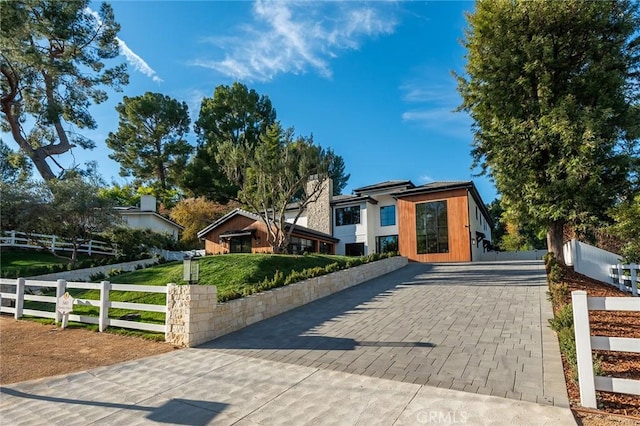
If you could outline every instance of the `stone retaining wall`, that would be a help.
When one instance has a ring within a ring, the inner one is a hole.
[[[101,266],[60,272],[28,277],[25,279],[43,281],[57,281],[58,279],[62,279],[73,282],[81,282],[88,281],[91,275],[98,273],[108,274],[112,270],[133,271],[140,265],[149,266],[157,263],[159,261],[156,258],[148,259]]]
[[[166,340],[174,345],[192,347],[240,329],[257,322],[296,308],[313,301],[388,273],[406,266],[408,261],[406,257],[393,257],[317,277],[224,303],[217,303],[217,290],[215,286],[190,285],[178,286],[170,283],[167,296]]]

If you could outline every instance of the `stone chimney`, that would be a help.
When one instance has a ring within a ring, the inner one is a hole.
[[[332,213],[331,202],[333,191],[333,182],[331,178],[328,178],[323,181],[320,193],[316,201],[311,203],[307,207],[307,227],[311,229],[331,235],[332,231],[331,222],[332,224]],[[317,184],[317,178],[312,177],[308,183],[307,188],[313,185]]]
[[[152,195],[144,195],[141,197],[140,204],[140,211],[156,212],[156,198]]]

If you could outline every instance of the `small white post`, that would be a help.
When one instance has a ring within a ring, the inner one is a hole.
[[[102,281],[100,284],[100,299],[99,322],[99,331],[102,332],[108,327],[109,315],[109,300],[110,282],[106,281]]]
[[[22,317],[24,305],[25,280],[24,278],[18,278],[16,284],[16,288],[15,311],[15,318],[16,320]]]
[[[16,244],[15,240],[16,238],[16,232],[17,231],[13,230],[11,232],[11,237],[10,244],[11,246],[15,246]]]
[[[631,263],[630,266],[631,277],[632,291],[633,296],[638,296],[638,277],[637,272],[638,268],[638,264]]]
[[[621,263],[617,265],[618,273],[618,286],[619,290],[624,291],[626,290],[624,283],[624,267]]]
[[[56,236],[54,235],[52,236],[51,245],[51,251],[54,252],[56,251]]]
[[[572,291],[572,298],[574,325],[576,344],[578,375],[581,403],[582,407],[597,408],[596,400],[591,341],[588,307],[587,294],[585,291]]]
[[[92,244],[93,240],[90,240],[88,244],[88,255],[91,256],[92,254]]]
[[[62,279],[58,279],[60,280],[57,280],[56,293],[56,297],[55,318],[55,323],[57,324],[61,321],[62,317],[62,315],[58,310],[57,301],[63,296],[66,291],[66,281]]]

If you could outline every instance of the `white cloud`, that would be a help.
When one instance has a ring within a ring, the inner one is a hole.
[[[209,38],[203,40],[225,51],[223,59],[199,59],[192,61],[192,65],[213,69],[222,74],[241,80],[267,81],[282,73],[301,74],[311,70],[328,79],[333,75],[329,61],[337,57],[343,50],[358,49],[365,38],[377,36],[393,32],[396,22],[386,4],[378,3],[371,5],[360,3],[308,2],[290,2],[259,0],[254,3],[253,11],[253,22],[239,28],[240,35]]]
[[[423,175],[418,178],[418,183],[420,184],[424,184],[436,181],[430,176],[428,175]]]
[[[117,37],[116,38],[120,49],[120,53],[124,56],[129,64],[137,71],[149,77],[155,82],[160,83],[163,81],[156,73],[141,57],[131,50],[123,40]],[[95,18],[98,25],[102,25],[101,19],[98,13],[87,7],[84,12]]]

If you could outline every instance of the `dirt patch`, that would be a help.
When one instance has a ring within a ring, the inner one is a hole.
[[[0,384],[3,385],[28,380],[86,370],[97,367],[109,365],[171,351],[175,349],[171,344],[150,341],[141,338],[120,336],[107,333],[100,333],[80,328],[69,328],[63,329],[55,325],[45,325],[30,321],[19,321],[7,316],[0,316]]]
[[[597,425],[640,425],[640,397],[626,394],[602,392],[597,391],[598,410],[586,410],[581,408],[579,388],[577,383],[573,381],[567,364],[563,356],[564,369],[568,395],[574,415],[579,423],[586,426]],[[589,311],[591,334],[616,337],[640,338],[640,312],[600,311]],[[600,359],[602,375],[630,379],[640,380],[640,353],[632,353],[605,351],[594,351],[594,356]],[[583,275],[576,273],[570,268],[565,268],[563,282],[568,285],[569,294],[565,303],[570,303],[570,291],[583,290],[587,292],[589,297],[631,297],[630,293],[625,293],[610,285],[589,278]]]

